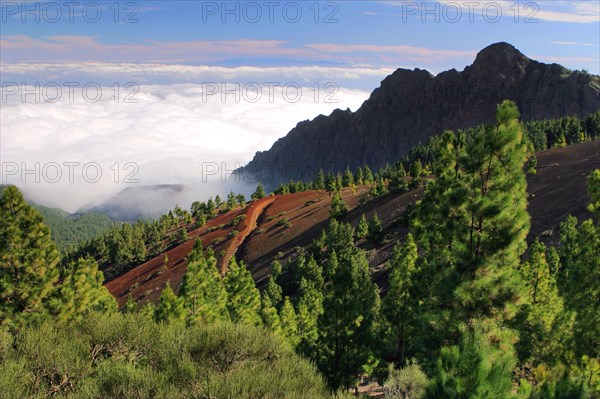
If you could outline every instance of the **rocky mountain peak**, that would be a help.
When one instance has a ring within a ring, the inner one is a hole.
[[[485,48],[478,53],[474,62],[470,69],[484,73],[497,72],[508,74],[515,72],[524,73],[526,68],[532,61],[526,56],[513,46],[504,42],[500,42],[491,45]]]
[[[257,153],[248,166],[262,175],[261,180],[266,187],[271,189],[281,182],[312,179],[321,167],[327,173],[367,165],[376,170],[387,162],[394,162],[407,154],[410,148],[445,130],[463,129],[485,123],[494,123],[497,105],[506,99],[516,101],[524,121],[555,118],[568,115],[583,117],[600,109],[600,78],[572,71],[555,64],[550,65],[530,59],[510,44],[502,42],[488,46],[479,52],[473,64],[462,71],[450,70],[434,76],[422,69],[399,69],[385,79],[356,112],[336,110],[329,116],[322,116],[299,124],[285,137],[278,140],[269,151]]]

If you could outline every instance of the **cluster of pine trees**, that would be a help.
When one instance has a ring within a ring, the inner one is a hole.
[[[210,219],[220,213],[224,213],[236,208],[245,206],[246,200],[244,194],[235,194],[232,190],[224,202],[218,194],[214,200],[211,196],[206,202],[194,201],[189,211],[178,206],[156,220],[141,220],[135,223],[126,223],[114,225],[101,234],[67,251],[63,257],[63,264],[67,263],[82,257],[89,257],[94,258],[108,279],[121,274],[155,256],[188,240],[188,231],[204,226]],[[265,197],[264,188],[260,185],[252,196],[252,200]]]
[[[29,206],[15,187],[4,188],[0,202],[0,350],[0,389],[14,396],[105,397],[326,397],[325,387],[307,359],[317,366],[332,393],[354,387],[364,375],[380,380],[388,397],[433,398],[599,398],[600,392],[600,169],[588,177],[592,218],[581,222],[570,216],[560,226],[560,243],[550,248],[538,240],[526,244],[529,228],[525,171],[532,149],[515,104],[507,100],[497,108],[497,124],[457,133],[448,132],[432,141],[430,158],[412,160],[408,173],[401,162],[372,174],[368,167],[326,177],[321,171],[310,187],[332,191],[330,222],[318,238],[284,265],[276,261],[261,292],[245,265],[232,259],[225,277],[219,274],[215,254],[197,241],[188,259],[188,270],[177,293],[167,285],[156,304],[146,303],[141,309],[130,297],[118,316],[116,302],[105,289],[97,261],[129,266],[161,251],[179,239],[188,226],[245,203],[245,198],[231,193],[224,203],[219,197],[193,205],[190,213],[178,207],[157,221],[126,224],[110,231],[82,250],[62,259],[39,213]],[[385,190],[404,191],[425,182],[424,195],[410,215],[410,233],[395,247],[386,268],[387,279],[380,287],[372,281],[367,252],[357,245],[362,239],[378,240],[385,231],[375,212],[368,222],[364,214],[356,228],[339,220],[347,211],[340,188],[371,183],[372,195],[381,195]],[[262,199],[265,190],[260,185],[251,199]],[[291,347],[305,359],[292,354]]]
[[[337,220],[345,209],[338,191],[334,191],[330,223],[318,239],[283,267],[277,260],[262,292],[258,292],[247,269],[233,260],[229,272],[223,279],[218,275],[213,254],[202,256],[199,244],[195,250],[179,296],[167,287],[153,312],[156,320],[196,321],[225,319],[266,327],[294,346],[299,353],[315,362],[333,391],[354,386],[363,374],[385,379],[399,391],[413,389],[422,398],[589,398],[600,393],[599,353],[600,323],[599,287],[600,237],[600,170],[590,176],[591,209],[597,216],[580,224],[571,216],[560,226],[560,246],[548,248],[537,239],[528,248],[525,239],[530,229],[524,168],[530,152],[515,105],[507,101],[498,108],[497,125],[484,128],[477,134],[445,134],[432,168],[435,178],[428,182],[424,197],[411,216],[412,232],[395,248],[387,267],[388,277],[384,293],[372,282],[366,252],[356,245],[356,240],[381,234],[382,227],[375,213],[369,224],[363,216],[356,229]],[[407,373],[421,381],[418,388],[404,377]]]
[[[379,169],[376,173],[372,172],[368,165],[358,168],[353,172],[348,168],[342,173],[331,173],[325,174],[321,168],[312,181],[292,181],[280,185],[274,190],[274,194],[291,194],[311,190],[325,190],[332,192],[359,185],[369,185],[371,198],[377,198],[389,192],[404,192],[417,187],[431,174],[430,165],[436,161],[436,157],[444,143],[444,135],[430,137],[426,144],[421,144],[411,148],[408,155],[393,165],[387,164]],[[577,116],[567,116],[562,118],[538,121],[530,121],[523,124],[524,136],[534,163],[535,160],[534,152],[543,151],[548,149],[586,142],[600,138],[600,110],[580,120]],[[486,127],[482,125],[458,132],[462,136],[475,136],[480,135],[485,131]],[[530,173],[535,173],[533,164]],[[407,171],[405,164],[410,165]]]
[[[178,297],[168,285],[156,306],[149,304],[138,311],[135,303],[129,300],[119,315],[116,301],[102,285],[104,278],[93,258],[83,258],[61,265],[59,253],[40,214],[26,202],[16,186],[3,188],[0,199],[0,340],[0,398],[45,397],[76,398],[215,398],[250,397],[295,398],[305,396],[326,398],[330,396],[323,379],[309,361],[301,358],[279,337],[252,325],[260,325],[260,295],[248,270],[233,260],[228,274],[222,279],[217,270],[215,257],[210,250],[204,255],[199,240],[189,258],[189,267]]]

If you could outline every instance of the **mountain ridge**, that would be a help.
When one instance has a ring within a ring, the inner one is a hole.
[[[354,168],[365,164],[376,170],[388,162],[394,162],[407,154],[410,148],[445,130],[456,130],[492,122],[495,117],[496,105],[507,99],[515,101],[520,108],[523,121],[556,118],[568,115],[582,117],[600,109],[600,77],[577,71],[573,72],[557,64],[546,64],[530,59],[510,44],[501,42],[486,47],[478,53],[473,63],[461,72],[453,69],[434,75],[423,69],[399,69],[384,79],[356,112],[336,109],[328,116],[320,115],[310,121],[302,121],[285,136],[276,141],[269,150],[257,152],[252,160],[236,172],[249,175],[269,188],[291,180],[310,180],[321,167],[326,172],[339,172],[348,166]]]

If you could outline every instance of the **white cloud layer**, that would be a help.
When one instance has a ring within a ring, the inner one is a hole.
[[[300,121],[329,113],[336,108],[356,110],[372,91],[340,87],[332,98],[338,102],[326,102],[325,97],[332,92],[324,89],[325,78],[333,72],[326,70],[271,71],[263,70],[211,71],[215,75],[226,76],[227,89],[236,91],[223,98],[221,94],[207,95],[217,89],[197,82],[188,83],[183,75],[180,83],[164,84],[140,84],[133,103],[124,103],[125,96],[133,91],[120,88],[116,102],[116,89],[101,85],[102,93],[97,102],[86,101],[81,88],[87,81],[78,79],[79,87],[74,87],[69,101],[69,88],[62,85],[72,69],[50,66],[28,65],[29,70],[3,65],[2,74],[19,83],[18,77],[28,76],[28,90],[34,90],[23,99],[23,87],[8,86],[6,78],[3,83],[0,124],[3,180],[20,185],[34,201],[72,211],[101,202],[125,187],[133,185],[123,182],[129,173],[136,172],[132,177],[139,180],[139,185],[168,183],[194,186],[196,199],[204,200],[210,195],[228,192],[231,184],[219,184],[222,172],[207,176],[215,164],[221,170],[223,161],[228,172],[249,161],[257,150],[267,150],[276,139],[283,136]],[[29,80],[32,75],[53,77],[62,91],[62,97],[56,102],[44,101],[56,98],[56,86],[48,87],[44,97],[43,82],[39,89],[32,89],[33,81]],[[283,82],[297,81],[303,90],[297,102],[290,101],[297,96],[296,87],[288,86],[287,97],[282,87],[270,88],[264,84],[270,81],[267,76],[288,76]],[[95,76],[124,77],[126,67],[111,71],[116,66],[95,64],[89,66],[88,73]],[[138,65],[131,74],[146,81],[161,80],[161,66],[150,66],[146,69]],[[369,74],[384,79],[386,72],[363,70],[336,70],[337,76]],[[257,82],[263,93],[259,101],[253,102],[257,96],[256,86],[242,86],[246,80]],[[96,167],[90,162],[99,165],[102,175],[98,182],[86,182],[96,180]],[[92,86],[87,92],[88,100],[96,96],[96,89]],[[320,83],[319,95],[311,87],[314,81]],[[165,66],[165,71],[173,72],[174,66]],[[85,176],[82,168],[89,163]],[[69,162],[79,163],[69,169]],[[241,82],[239,90],[233,82]],[[24,168],[32,172],[23,175]],[[203,182],[203,173],[209,183]],[[63,175],[57,177],[58,169]],[[72,173],[74,182],[69,182]]]

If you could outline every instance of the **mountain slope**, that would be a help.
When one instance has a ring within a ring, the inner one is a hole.
[[[258,152],[250,163],[239,171],[256,176],[269,188],[290,180],[310,180],[320,168],[333,172],[341,171],[347,166],[354,168],[366,164],[376,170],[387,162],[395,162],[407,153],[410,148],[443,131],[461,129],[494,121],[496,105],[507,99],[515,101],[520,109],[523,121],[553,118],[569,115],[583,117],[600,109],[600,77],[581,72],[572,72],[557,64],[545,64],[530,59],[508,43],[498,43],[481,50],[472,65],[459,72],[453,69],[434,76],[427,71],[399,69],[387,77],[356,112],[336,110],[329,116],[319,116],[313,120],[301,122],[284,137],[278,140],[269,151]]]
[[[235,252],[236,258],[245,261],[258,283],[270,273],[270,265],[273,260],[293,257],[299,248],[309,244],[327,224],[331,199],[329,192],[312,190],[298,193],[268,197],[250,204],[243,209],[237,209],[211,219],[206,226],[190,231],[188,241],[166,252],[169,263],[165,265],[161,254],[128,272],[111,280],[105,285],[122,306],[130,293],[138,301],[156,300],[168,281],[177,290],[187,269],[187,255],[191,252],[195,239],[201,239],[204,247],[212,247],[219,258],[222,272],[224,261]],[[543,241],[556,242],[558,225],[570,214],[582,219],[590,216],[586,208],[588,201],[586,177],[594,170],[600,168],[600,140],[537,153],[538,165],[537,174],[528,176],[529,209],[532,219],[529,241],[539,236]],[[367,251],[371,269],[377,282],[384,271],[383,266],[390,256],[394,244],[408,232],[405,221],[406,212],[422,195],[423,188],[400,194],[394,192],[372,200],[363,205],[359,204],[360,194],[369,190],[367,186],[344,189],[342,194],[350,210],[343,220],[356,226],[363,212],[369,219],[376,212],[381,220],[388,240],[378,246],[366,240],[359,245]],[[235,230],[245,234],[231,234]]]

